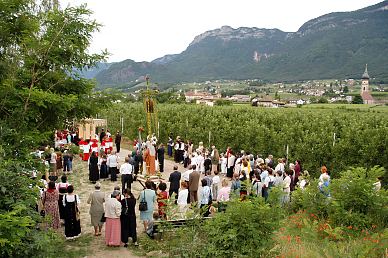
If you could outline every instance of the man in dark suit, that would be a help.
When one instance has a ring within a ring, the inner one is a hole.
[[[117,152],[116,150],[117,154],[118,153],[120,152],[121,138],[122,137],[119,131],[117,131],[115,138],[115,143]]]
[[[178,196],[178,192],[180,187],[181,174],[182,173],[176,170],[178,170],[178,166],[176,165],[174,165],[174,172],[171,173],[169,177],[170,186],[169,193],[170,198],[174,192],[176,194],[175,198],[177,201]]]
[[[193,167],[194,171],[190,173],[189,178],[189,189],[190,199],[190,203],[197,202],[198,202],[198,190],[200,177],[200,173],[199,172],[195,170],[195,165],[193,165]]]

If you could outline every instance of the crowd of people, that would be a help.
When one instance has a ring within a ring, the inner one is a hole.
[[[81,156],[82,160],[87,160],[89,169],[89,181],[94,184],[95,189],[89,196],[87,202],[90,206],[90,219],[96,236],[100,236],[105,222],[105,241],[108,246],[128,245],[129,238],[137,245],[136,212],[138,208],[145,232],[151,232],[155,219],[185,218],[188,211],[196,207],[201,208],[201,215],[207,217],[225,210],[228,201],[232,198],[237,198],[242,201],[246,200],[248,196],[255,196],[262,197],[266,202],[271,195],[271,188],[278,187],[282,190],[281,203],[285,206],[289,203],[294,190],[298,188],[305,189],[309,184],[309,172],[303,171],[300,159],[291,164],[284,158],[274,159],[272,155],[264,157],[244,151],[235,152],[229,147],[221,154],[214,145],[207,149],[201,141],[195,149],[191,141],[184,142],[179,136],[174,143],[171,135],[167,144],[167,156],[173,157],[176,164],[165,179],[147,180],[144,189],[136,197],[132,191],[132,185],[138,174],[150,176],[155,175],[156,171],[163,173],[164,169],[164,144],[157,145],[157,139],[153,136],[148,138],[146,142],[135,141],[132,152],[121,161],[117,154],[120,150],[121,135],[118,131],[115,138],[116,151],[112,146],[102,143],[112,136],[103,130],[99,136],[100,140],[92,139],[85,144],[81,138],[78,144],[84,149],[88,148],[89,152],[82,151]],[[41,192],[41,216],[50,216],[51,220],[48,226],[57,229],[63,224],[66,238],[71,239],[77,238],[81,234],[80,213],[79,209],[80,199],[74,192],[74,188],[67,180],[66,172],[71,171],[73,157],[70,153],[64,152],[62,161],[68,163],[62,167],[64,172],[58,184],[56,174],[51,166],[51,174],[49,178],[41,177],[45,187]],[[318,186],[323,195],[330,198],[330,176],[326,167],[322,166]],[[117,181],[118,175],[121,175],[121,189],[117,184],[112,193],[108,195],[101,191],[101,183],[108,178],[112,181]],[[173,203],[175,215],[167,214],[167,203]],[[55,152],[50,149],[49,162],[57,160]],[[183,164],[184,171],[179,171],[179,164]]]

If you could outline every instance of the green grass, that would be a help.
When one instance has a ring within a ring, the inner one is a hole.
[[[63,241],[61,244],[58,244],[58,253],[56,253],[56,258],[72,258],[85,257],[91,253],[90,246],[93,240],[93,238],[92,234],[83,234],[78,238],[74,240]]]

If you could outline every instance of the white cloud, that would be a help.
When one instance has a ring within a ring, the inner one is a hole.
[[[240,27],[276,28],[286,31],[296,31],[302,24],[310,19],[332,12],[341,11],[351,11],[380,2],[379,0],[273,0],[269,1],[259,0],[147,0],[140,1],[132,0],[113,0],[109,1],[97,0],[60,0],[63,6],[68,4],[75,5],[86,2],[90,9],[94,11],[93,17],[105,26],[94,37],[90,51],[95,52],[107,48],[111,55],[108,61],[120,61],[126,59],[132,59],[136,61],[149,61],[167,54],[174,54],[182,52],[198,34],[227,25],[235,28]]]

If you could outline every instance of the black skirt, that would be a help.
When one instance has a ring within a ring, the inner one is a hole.
[[[106,162],[102,162],[101,166],[100,167],[100,178],[106,179],[107,177],[108,179],[108,171],[107,167]]]
[[[76,219],[76,202],[67,202],[66,200],[65,211],[65,234],[66,238],[79,236],[81,233],[81,229],[80,222],[81,221]],[[65,195],[64,198],[66,198]]]

